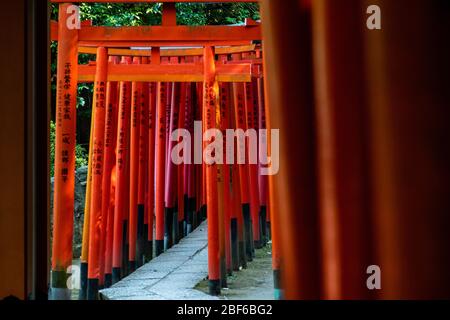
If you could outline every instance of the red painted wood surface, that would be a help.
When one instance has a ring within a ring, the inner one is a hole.
[[[59,40],[60,44],[58,52],[57,65],[56,137],[55,140],[55,161],[54,204],[53,212],[54,218],[53,246],[52,253],[52,270],[62,271],[66,271],[72,262],[72,243],[73,227],[72,223],[65,223],[73,220],[74,198],[75,149],[76,129],[76,103],[77,87],[76,83],[77,75],[78,56],[76,48],[78,39],[76,30],[70,30],[64,25],[59,25]],[[63,4],[60,9],[59,16],[60,21],[68,18],[66,11],[68,4]]]
[[[123,222],[125,219],[125,212],[127,212],[127,203],[126,190],[128,189],[127,176],[128,178],[127,168],[129,148],[129,135],[131,104],[131,82],[119,82],[119,107],[118,122],[117,139],[116,172],[116,188],[115,201],[114,224],[113,257],[113,268],[122,268],[122,254],[123,238],[122,240]],[[123,57],[121,63],[127,64],[132,62],[130,57]]]
[[[220,280],[219,241],[219,223],[217,175],[217,163],[205,165],[206,183],[206,197],[208,224],[208,273],[210,281]],[[207,130],[216,128],[216,111],[218,108],[218,84],[215,80],[215,69],[214,52],[212,47],[205,47],[204,59],[205,71],[205,78],[203,96],[203,113],[204,129]],[[204,142],[204,149],[208,144]]]
[[[106,49],[100,47],[97,51],[97,68],[95,80],[93,106],[95,110],[93,142],[92,171],[92,179],[90,221],[89,226],[90,232],[89,243],[88,266],[88,279],[98,279],[102,281],[100,277],[102,273],[101,268],[100,257],[103,253],[101,250],[102,237],[104,230],[101,230],[107,225],[103,222],[102,207],[102,189],[104,162],[104,149],[105,127],[106,104],[107,84],[106,80],[107,76],[108,59]]]

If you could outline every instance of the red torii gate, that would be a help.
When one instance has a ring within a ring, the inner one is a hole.
[[[142,2],[151,3],[164,2],[162,26],[130,27],[101,27],[93,26],[88,22],[82,23],[81,28],[70,30],[65,23],[52,23],[52,40],[58,40],[57,105],[55,160],[54,225],[52,268],[52,298],[67,298],[67,268],[71,265],[72,255],[72,221],[74,189],[74,159],[76,124],[76,90],[78,81],[92,81],[96,83],[94,91],[102,92],[101,85],[109,81],[204,81],[204,105],[205,119],[218,108],[218,82],[243,82],[251,80],[251,66],[243,64],[216,64],[214,60],[214,46],[248,45],[255,40],[261,40],[260,24],[248,19],[245,26],[206,26],[192,27],[176,25],[175,2],[256,2],[245,0],[237,1],[233,0],[207,1],[200,0],[178,1],[169,0],[155,1],[129,1],[123,0],[103,1],[71,1],[75,2],[112,2],[131,3]],[[159,46],[188,46],[197,45],[204,46],[203,64],[183,65],[160,65],[155,61],[157,65],[122,65],[108,64],[106,47],[144,46],[152,46],[152,53],[160,55]],[[217,167],[214,163],[206,168],[206,199],[210,219],[208,219],[209,267],[210,293],[215,294],[220,292],[220,269],[217,253],[219,249],[217,212]],[[96,238],[103,237],[101,227],[101,200],[96,200],[95,194],[90,207],[90,234]],[[77,61],[79,46],[98,47],[96,72],[93,66],[78,66]],[[99,268],[97,264],[89,265],[88,278],[88,298],[95,299],[97,294]],[[60,4],[59,22],[66,21],[69,16],[67,10],[70,4],[60,0],[51,1]],[[104,150],[97,146],[94,162],[99,169]],[[90,256],[98,250],[99,241],[90,239],[89,244]],[[97,175],[93,171],[92,186],[101,186],[101,174]],[[97,106],[105,104],[104,98],[94,98],[95,116],[97,117]],[[94,144],[102,145],[102,141],[100,130],[94,132]],[[210,116],[204,130],[215,126]],[[104,119],[104,113],[99,113],[100,119]],[[154,75],[160,73],[161,79]],[[205,109],[206,105],[210,110]]]

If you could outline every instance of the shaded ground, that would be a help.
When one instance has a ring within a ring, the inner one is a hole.
[[[271,243],[255,252],[255,257],[252,262],[248,262],[247,268],[239,271],[228,277],[228,288],[222,289],[221,297],[213,297],[208,295],[207,267],[207,226],[204,222],[203,225],[197,229],[180,243],[142,267],[110,288],[102,291],[102,296],[106,299],[129,300],[160,300],[175,299],[188,300],[192,299],[201,300],[214,300],[218,298],[226,300],[273,300],[274,296],[271,254]],[[78,300],[78,290],[72,290],[72,300]],[[75,259],[72,264],[79,265],[79,259]]]
[[[232,276],[228,277],[228,288],[222,289],[222,293],[219,299],[230,300],[274,300],[272,264],[271,255],[271,242],[266,247],[256,250],[255,257],[252,262],[248,262],[248,267],[238,272],[233,272]],[[208,280],[204,280],[198,284],[195,289],[208,294]]]
[[[207,257],[207,223],[203,222],[200,226],[174,246],[138,269],[109,288],[100,291],[101,299],[112,300],[209,300],[213,298],[193,288],[208,275]]]

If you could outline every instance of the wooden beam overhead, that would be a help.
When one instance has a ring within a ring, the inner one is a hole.
[[[150,82],[204,82],[203,64],[184,64],[172,65],[168,64],[154,65],[150,64],[144,65],[125,65],[109,64],[108,69],[108,81],[127,81]],[[252,77],[250,64],[241,64],[231,65],[217,64],[216,69],[217,77],[217,81],[222,82],[250,82]],[[78,70],[78,82],[93,82],[95,77],[95,64],[79,65]]]
[[[130,41],[80,41],[77,45],[84,47],[96,47],[119,48],[142,47],[181,47],[198,46],[203,47],[207,45],[214,46],[214,47],[221,46],[237,46],[250,45],[252,41],[152,41],[148,42]]]
[[[214,42],[251,41],[261,40],[261,30],[260,25],[250,26],[161,26],[117,27],[89,26],[81,27],[78,36],[79,42],[85,43],[94,42],[106,42],[110,43],[117,42],[133,42],[142,44],[148,42],[160,42],[185,43]],[[57,41],[58,37],[57,30],[57,24],[52,23],[51,34],[51,39]]]
[[[203,48],[184,48],[182,49],[161,49],[161,56],[171,57],[172,56],[180,57],[183,56],[203,56]],[[144,56],[151,57],[151,50],[131,49],[123,49],[111,48],[107,51],[109,55],[120,56]],[[215,54],[231,54],[236,53],[251,52],[256,49],[256,45],[252,44],[250,45],[241,46],[219,47],[215,48]],[[96,54],[96,47],[86,47],[80,46],[78,50],[79,53],[88,54]]]

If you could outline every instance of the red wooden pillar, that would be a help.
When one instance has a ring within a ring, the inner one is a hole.
[[[224,178],[224,174],[225,166],[222,164],[217,164],[217,213],[218,235],[219,257],[220,279],[220,283],[221,287],[226,288],[227,286],[227,276],[225,244],[226,239],[225,238],[225,201],[224,197],[225,189]]]
[[[241,187],[241,183],[239,165],[237,162],[238,154],[238,148],[236,144],[233,146],[234,156],[231,173],[232,206],[231,220],[230,224],[231,232],[232,254],[233,271],[239,271],[239,267],[246,268],[247,264],[245,237],[245,229],[243,215],[241,193],[242,195]],[[235,85],[230,83],[230,113],[229,111],[230,119],[230,129],[236,130],[236,117],[235,106],[236,102]]]
[[[277,212],[272,212],[272,218],[280,220],[271,222],[279,225],[283,261],[282,274],[287,299],[320,299],[320,260],[319,231],[316,188],[316,167],[314,102],[313,91],[311,33],[311,13],[305,1],[289,0],[278,2],[263,0],[261,6],[263,25],[265,68],[265,73],[269,78],[266,84],[270,114],[270,129],[280,129],[280,161],[278,174],[272,177],[271,194]]]
[[[164,195],[165,175],[166,153],[166,111],[167,89],[167,83],[157,83],[157,105],[156,139],[155,168],[156,182],[155,199],[156,221],[156,234],[155,239],[156,247],[156,256],[160,255],[164,250]],[[159,56],[159,49],[155,55]]]
[[[195,208],[197,199],[195,192],[195,185],[196,181],[195,174],[195,166],[192,160],[192,163],[184,165],[184,188],[186,200],[186,205],[185,209],[186,213],[185,220],[186,218],[186,234],[190,233],[193,229],[195,227],[194,222]],[[192,138],[194,135],[194,124],[195,114],[193,106],[193,93],[194,83],[186,83],[185,117],[185,127],[189,132]],[[192,143],[191,148],[191,155],[195,154],[194,153],[194,147]]]
[[[267,196],[266,203],[268,210],[268,216],[270,228],[272,245],[272,265],[274,284],[274,298],[278,300],[282,299],[284,295],[283,292],[283,287],[281,281],[281,242],[280,231],[281,233],[280,220],[278,214],[280,205],[276,197],[278,194],[276,193],[275,184],[273,176],[262,176],[267,178]],[[270,130],[272,128],[270,118],[270,110],[269,103],[265,103],[264,107],[265,123],[266,128]],[[260,150],[265,153],[271,157],[271,135],[267,135],[267,150]],[[264,76],[264,86],[267,81],[266,68],[263,68]],[[264,93],[264,102],[271,102],[266,98],[268,94],[265,90]],[[263,67],[266,63],[266,58],[264,55],[263,60]]]
[[[226,158],[227,153],[226,146],[226,131],[230,125],[229,121],[230,115],[230,83],[220,83],[219,88],[220,106],[218,110],[219,114],[217,118],[221,120],[218,124],[223,136],[224,163],[218,166],[221,171],[221,177],[219,177],[219,186],[220,188],[222,183],[222,190],[219,194],[219,199],[222,198],[222,204],[219,204],[219,209],[224,211],[220,216],[222,216],[220,228],[221,252],[221,265],[222,287],[227,287],[226,279],[226,275],[231,273],[232,269],[231,260],[231,212],[232,208],[231,203],[231,196],[230,192],[231,188],[230,173],[231,165],[227,163]],[[226,55],[219,56],[220,63],[224,63],[227,59]]]
[[[96,73],[95,78],[93,106],[95,110],[94,128],[90,130],[94,130],[93,141],[92,170],[92,179],[90,220],[89,229],[90,229],[88,267],[88,277],[87,300],[97,300],[99,285],[103,282],[100,278],[101,274],[100,257],[103,253],[101,252],[102,232],[103,221],[102,212],[102,190],[104,151],[104,143],[106,104],[106,88],[108,64],[107,55],[107,49],[100,47],[97,51]]]
[[[148,119],[149,113],[149,83],[142,83],[142,87],[140,96],[139,133],[139,149],[138,153],[139,157],[138,181],[137,232],[137,247],[136,258],[137,266],[139,266],[151,259],[151,249],[147,240],[148,236],[148,217],[146,205],[146,192],[148,173],[148,157],[149,129],[148,127],[149,123]],[[148,57],[142,57],[141,64],[148,64]]]
[[[129,195],[130,199],[129,206],[129,233],[128,237],[129,241],[129,245],[128,268],[129,272],[133,272],[136,267],[136,254],[137,234],[138,220],[137,222],[138,198],[138,184],[139,162],[139,147],[140,125],[139,121],[140,111],[140,106],[142,87],[142,83],[138,82],[132,82],[131,97],[131,110],[130,143],[130,191]],[[133,57],[133,64],[140,64],[140,57]]]
[[[147,193],[147,200],[148,232],[147,239],[148,252],[146,252],[146,259],[151,260],[153,257],[153,239],[154,225],[155,203],[155,133],[156,125],[155,121],[156,117],[156,87],[156,83],[149,83],[149,103],[148,126],[149,130],[148,133],[149,139],[148,148],[148,170]]]
[[[126,173],[124,194],[124,207],[122,219],[123,219],[122,226],[123,224],[123,237],[122,244],[123,242],[122,253],[122,258],[123,276],[127,276],[130,272],[129,263],[129,254],[130,246],[129,242],[130,238],[129,234],[130,232],[130,215],[131,213],[129,209],[130,205],[130,171],[131,151],[130,136],[128,136],[128,153],[125,165],[125,175]],[[131,103],[130,106],[130,111],[129,117],[128,130],[130,130],[131,122]],[[130,104],[131,102],[131,82],[130,84]]]
[[[201,199],[200,206],[198,214],[198,224],[199,224],[206,219],[207,212],[206,193],[206,166],[204,161],[202,161],[199,169],[201,173],[199,178],[201,178],[200,183],[200,190]],[[204,94],[203,91],[203,83],[196,83],[197,106],[197,110],[202,126],[201,132],[205,131],[205,125],[203,105]],[[200,62],[203,60],[199,57],[194,57],[194,62]]]
[[[174,144],[169,137],[178,125],[179,99],[180,83],[167,83],[167,89],[166,112],[166,160],[165,183],[165,192],[164,199],[165,203],[164,214],[165,231],[164,240],[164,250],[166,250],[172,246],[178,237],[178,215],[175,206],[177,183],[177,170],[171,159],[171,151]],[[165,3],[163,6],[162,25],[167,26],[176,26],[176,10],[175,3]],[[178,64],[178,57],[172,57],[168,58],[164,57],[164,63]]]
[[[112,267],[113,245],[114,221],[114,215],[115,195],[116,181],[115,158],[114,160],[114,165],[111,171],[111,179],[110,186],[108,210],[107,219],[106,238],[105,259],[105,280],[104,287],[107,288],[112,285]]]
[[[251,262],[253,258],[252,220],[251,222],[250,207],[250,200],[249,193],[250,195],[249,176],[249,164],[247,155],[248,153],[247,142],[246,144],[247,138],[244,139],[245,147],[243,148],[237,147],[237,159],[241,158],[241,156],[245,157],[245,163],[238,163],[241,196],[242,208],[242,212],[244,224],[245,249],[246,259]],[[247,131],[247,127],[245,101],[245,87],[244,83],[233,83],[234,117],[236,130],[241,130],[245,132]],[[241,54],[233,54],[231,59],[235,61],[241,60]]]
[[[76,119],[77,81],[78,51],[77,53],[78,30],[69,30],[65,21],[70,17],[67,11],[70,4],[60,4],[59,9],[58,39],[57,74],[57,83],[55,159],[54,194],[54,202],[53,216],[54,222],[52,250],[52,273],[50,298],[55,299],[70,299],[70,293],[67,289],[67,269],[72,263],[72,249],[74,198]]]
[[[255,100],[254,88],[255,84],[253,79],[252,82],[246,83],[244,84],[245,88],[245,112],[247,124],[247,129],[254,132],[253,139],[251,133],[247,138],[247,158],[248,164],[250,200],[250,210],[252,225],[252,233],[254,248],[261,248],[260,238],[259,207],[260,209],[259,200],[258,171],[258,166],[257,162],[258,154],[257,142],[258,136],[258,123],[254,120],[258,118],[257,103]],[[256,159],[256,163],[252,163],[252,153],[255,153]],[[252,150],[252,149],[254,143],[257,147]],[[254,139],[254,141],[250,140]]]
[[[92,177],[92,164],[93,142],[93,133],[95,113],[95,108],[92,108],[91,115],[89,149],[88,164],[88,168],[86,185],[85,202],[83,228],[81,256],[80,259],[80,283],[79,300],[85,300],[87,297],[87,287],[88,265],[89,239],[89,227],[91,195]]]
[[[221,285],[223,288],[227,287],[226,255],[225,250],[226,242],[225,235],[225,222],[225,198],[224,200],[225,193],[224,172],[226,165],[219,163],[216,164],[217,170],[217,214],[218,231],[219,251],[219,261],[220,269]],[[222,110],[220,104],[215,111],[216,125],[218,129],[222,132],[223,116]],[[217,98],[218,100],[220,96],[220,87],[218,86]],[[224,147],[225,143],[224,141],[222,147]]]
[[[223,173],[224,187],[224,207],[225,215],[224,228],[226,268],[229,275],[232,271],[231,250],[231,218],[233,210],[231,192],[231,164],[228,164],[225,160]],[[230,128],[230,114],[231,110],[230,105],[230,83],[222,83],[220,90],[220,94],[221,100],[220,104],[221,116],[221,129],[225,137],[226,134],[226,130]],[[226,144],[224,139],[224,159],[226,159]]]
[[[239,168],[238,164],[235,162],[232,167],[232,181],[233,209],[231,224],[231,232],[233,260],[233,271],[239,271],[240,267],[247,268],[247,261],[245,249],[245,230],[244,221],[242,213],[241,187],[240,183]]]
[[[365,22],[360,13],[365,10],[359,1],[355,0],[343,6],[331,1],[320,0],[312,2],[315,73],[318,164],[319,168],[318,182],[322,255],[322,297],[326,299],[369,299],[372,294],[364,281],[367,277],[366,270],[373,262],[370,237],[371,233],[371,208],[369,204],[369,185],[367,172],[369,165],[367,137],[367,111],[365,99],[363,49],[361,25],[365,27]]]
[[[156,217],[158,215],[157,204],[158,200],[157,195],[158,195],[157,190],[155,187],[158,183],[155,178],[160,173],[156,173],[158,160],[157,159],[158,142],[160,138],[159,136],[161,128],[158,127],[159,119],[159,101],[160,99],[159,94],[160,88],[157,83],[152,83],[150,89],[151,97],[149,119],[149,175],[148,188],[149,226],[148,238],[153,250],[153,241],[159,238],[155,235],[154,239],[154,228],[157,229],[156,222],[157,224],[160,219]],[[151,64],[161,64],[160,47],[153,47],[151,53]],[[155,252],[158,256],[158,245],[156,242],[155,248],[156,248]],[[153,251],[151,256],[153,257]]]
[[[405,2],[378,0],[373,2],[363,1],[366,6],[378,4],[382,11],[382,30],[363,29],[366,45],[368,102],[370,119],[371,173],[372,183],[370,188],[373,201],[373,234],[377,259],[373,262],[381,268],[381,288],[378,292],[380,297],[386,299],[450,299],[450,249],[450,213],[449,191],[450,171],[448,165],[450,161],[449,100],[448,71],[450,67],[450,49],[448,41],[441,41],[447,38],[450,25],[450,14],[448,1],[408,1],[405,15]]]
[[[206,191],[208,230],[208,247],[209,291],[211,295],[219,295],[221,286],[220,279],[219,237],[218,197],[217,180],[217,164],[213,163],[205,165],[206,169]],[[218,84],[215,79],[215,68],[214,51],[213,47],[206,46],[204,50],[204,80],[203,103],[203,117],[205,130],[216,129],[216,111],[218,108]],[[204,148],[208,145],[205,141]]]
[[[173,177],[171,163],[169,160],[170,139],[171,129],[172,102],[174,86],[173,82],[165,82],[166,92],[164,103],[165,121],[165,145],[164,156],[165,166],[163,191],[164,205],[164,251],[171,247],[173,244],[173,234],[174,212],[174,203],[173,194],[168,191],[173,187],[168,176]],[[173,57],[164,57],[160,59],[162,64],[171,64],[173,62]],[[174,9],[170,4],[170,11]]]
[[[196,228],[202,221],[202,215],[205,204],[204,199],[204,179],[203,181],[204,174],[203,165],[203,161],[200,161],[200,163],[195,163],[196,181],[196,211],[194,216],[195,226]],[[194,129],[194,134],[200,132],[200,139],[202,139],[203,128],[202,127],[203,121],[202,98],[202,94],[198,91],[199,84],[197,83],[192,84],[193,88],[193,92],[195,99],[193,106],[195,115]],[[196,139],[196,137],[193,138]]]
[[[195,228],[199,225],[201,221],[200,219],[201,215],[202,201],[202,180],[203,182],[202,175],[202,165],[195,165],[195,178],[196,184],[195,182],[196,196],[196,200],[197,198],[196,204],[193,222],[194,228]]]
[[[170,139],[171,134],[177,129],[179,120],[180,94],[180,82],[175,82],[170,84],[172,88],[170,99],[170,117],[167,140],[168,142],[167,148],[166,165],[165,203],[165,238],[166,236],[165,250],[171,247],[176,242],[178,225],[178,213],[176,209],[177,181],[177,169],[171,158],[171,152],[176,143]]]
[[[180,164],[176,166],[177,170],[177,207],[178,211],[177,222],[177,233],[178,237],[174,240],[178,243],[185,234],[184,230],[185,212],[185,179],[187,179],[184,173],[185,164]],[[180,86],[179,112],[178,125],[178,129],[185,129],[186,103],[186,98],[187,94],[186,89],[186,83],[181,83]]]
[[[119,281],[124,274],[123,256],[125,236],[127,228],[125,216],[128,211],[127,200],[127,181],[128,175],[127,168],[127,164],[129,156],[129,135],[131,103],[131,83],[127,82],[120,82],[119,101],[119,105],[117,131],[116,169],[116,182],[114,214],[113,258],[113,283]],[[126,64],[132,63],[130,57],[123,57],[121,63]]]
[[[270,229],[267,222],[269,218],[268,209],[268,203],[267,199],[268,195],[268,176],[260,174],[263,167],[260,162],[259,169],[258,178],[260,209],[261,234],[263,245],[266,245],[269,239],[269,233],[268,229]],[[260,130],[267,130],[266,113],[265,109],[264,86],[264,79],[260,77],[261,78],[257,78],[257,86],[256,91],[258,102],[258,125]],[[260,64],[257,68],[258,73],[262,75],[264,70]],[[266,150],[262,150],[261,141],[259,141],[259,152],[266,152]],[[259,49],[256,54],[257,58],[261,58],[261,52]],[[266,137],[267,140],[267,134]]]
[[[118,86],[117,82],[108,82],[106,92],[107,96],[106,101],[105,130],[104,139],[104,169],[102,185],[102,222],[106,223],[104,227],[105,233],[103,238],[105,243],[104,248],[105,252],[102,258],[105,262],[104,273],[104,286],[109,287],[112,283],[112,249],[114,217],[114,202],[110,202],[114,197],[111,192],[115,187],[115,182],[113,183],[113,169],[115,165],[116,156],[115,151],[117,139],[118,101]],[[108,62],[116,64],[119,63],[119,57],[110,57]]]

